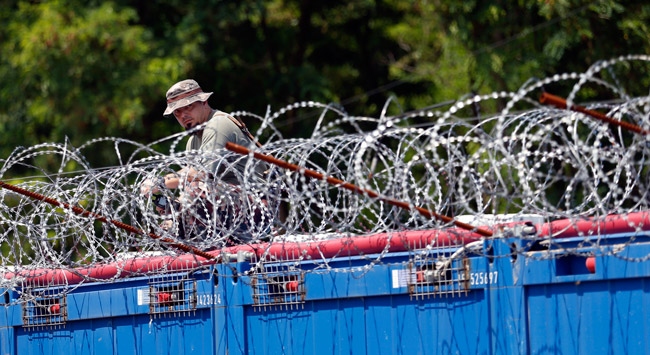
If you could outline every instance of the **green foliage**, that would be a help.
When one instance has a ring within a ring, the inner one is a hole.
[[[8,40],[3,43],[3,76],[8,77],[14,85],[3,88],[1,105],[3,113],[0,119],[16,130],[2,132],[8,135],[19,133],[23,138],[22,145],[31,145],[46,141],[61,141],[67,136],[74,145],[79,145],[93,137],[142,134],[145,128],[141,119],[149,109],[147,102],[152,102],[168,82],[164,79],[180,64],[173,58],[153,58],[152,33],[143,27],[131,23],[137,19],[136,11],[128,8],[119,9],[110,1],[95,7],[77,7],[75,11],[60,0],[36,4],[19,3],[16,16],[22,20],[10,22],[5,29]],[[12,147],[4,147],[3,156]],[[102,158],[99,151],[98,162]]]
[[[627,54],[649,53],[648,5],[635,1],[620,2],[604,0],[596,2],[567,0],[563,1],[499,1],[490,3],[470,1],[459,2],[439,0],[433,2],[417,1],[409,9],[402,22],[393,26],[389,34],[409,52],[391,66],[391,73],[395,78],[412,80],[434,88],[428,92],[437,101],[455,99],[471,92],[484,93],[515,90],[530,78],[574,71],[581,72],[597,61]],[[411,95],[403,99],[421,105],[421,101]]]
[[[157,2],[60,0],[43,2],[8,1],[0,17],[4,25],[0,30],[0,77],[5,84],[0,89],[0,155],[5,158],[16,147],[48,141],[61,142],[68,138],[74,146],[101,136],[121,136],[146,143],[178,131],[175,121],[161,118],[165,106],[164,93],[173,82],[193,76],[206,90],[215,91],[210,104],[226,111],[243,110],[263,114],[269,104],[274,109],[301,100],[342,103],[352,114],[376,116],[391,95],[402,104],[389,107],[393,114],[459,98],[468,94],[515,90],[530,78],[587,69],[593,62],[626,54],[650,53],[650,5],[637,1],[528,0],[487,2],[471,1],[339,0],[324,2],[303,0],[243,1],[239,2],[166,0]],[[316,118],[290,117],[282,128],[284,136],[295,137],[310,130]],[[91,163],[115,164],[113,152],[99,152]],[[648,83],[630,83],[641,88]]]

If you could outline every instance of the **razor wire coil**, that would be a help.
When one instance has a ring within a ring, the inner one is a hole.
[[[133,227],[204,251],[228,247],[227,239],[240,237],[242,224],[249,227],[247,243],[264,242],[267,248],[277,243],[316,242],[338,237],[353,246],[357,237],[387,232],[387,243],[355,271],[366,270],[381,262],[389,251],[391,234],[409,230],[443,230],[454,225],[416,213],[415,206],[448,216],[461,216],[474,224],[490,224],[503,215],[514,219],[532,217],[548,222],[561,219],[574,221],[650,210],[650,135],[637,134],[598,121],[582,113],[541,105],[536,96],[541,89],[558,84],[569,85],[567,105],[571,106],[584,88],[595,86],[610,93],[612,99],[591,103],[586,107],[650,131],[650,97],[630,94],[614,73],[633,62],[649,68],[650,56],[625,56],[596,63],[584,73],[569,73],[529,81],[516,91],[476,95],[443,105],[392,116],[387,114],[396,102],[390,98],[378,118],[352,116],[336,105],[308,101],[292,104],[263,116],[243,111],[233,112],[238,117],[260,120],[260,128],[254,132],[256,141],[268,136],[263,147],[250,149],[378,193],[379,199],[364,193],[355,193],[321,179],[312,179],[273,165],[262,179],[254,174],[261,161],[224,150],[216,152],[181,151],[182,143],[190,132],[178,133],[147,145],[116,137],[100,137],[75,148],[67,142],[21,147],[1,161],[0,180]],[[0,220],[0,270],[15,275],[23,271],[69,270],[87,281],[107,281],[78,272],[82,269],[144,256],[179,255],[160,240],[139,235],[76,213],[69,208],[57,207],[1,189]],[[176,201],[165,214],[158,214],[149,195],[140,194],[141,183],[175,171],[182,167],[191,167],[213,180],[198,182],[186,181],[178,190],[162,189],[166,201]],[[298,115],[303,111],[318,115],[317,123],[308,138],[284,138],[277,127],[288,113]],[[94,168],[85,155],[111,146],[120,166]],[[220,177],[206,167],[207,161],[237,175],[241,185],[234,187],[220,182]],[[6,290],[19,288],[23,279],[11,276],[0,281]],[[492,114],[471,115],[473,106],[503,107]],[[59,164],[57,172],[45,171],[37,162],[44,157]],[[13,171],[31,171],[34,178],[18,182],[12,181]],[[329,270],[332,257],[323,255],[316,270]],[[403,209],[386,202],[386,198],[406,202],[411,208]],[[180,228],[197,229],[196,235],[179,238]],[[152,272],[145,266],[129,275],[146,275]],[[647,234],[647,226],[634,226],[638,235]],[[267,211],[259,212],[263,199],[270,203]],[[167,145],[170,151],[162,153],[153,147]],[[591,238],[583,245],[598,245],[598,239]],[[243,161],[243,172],[233,167]],[[646,261],[650,255],[629,260]],[[423,250],[430,250],[435,245],[422,245]],[[305,255],[293,255],[298,260],[304,260]],[[118,271],[109,281],[122,276]],[[617,253],[603,246],[604,252]]]

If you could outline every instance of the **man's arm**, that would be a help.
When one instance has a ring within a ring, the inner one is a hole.
[[[143,195],[147,195],[159,193],[162,189],[166,188],[171,189],[175,189],[179,187],[181,179],[181,177],[187,174],[187,168],[183,168],[177,172],[171,173],[156,179],[151,179],[147,178],[141,183],[140,192]]]
[[[170,173],[164,176],[162,181],[165,187],[169,189],[175,189],[180,186],[182,181],[184,181],[184,183],[201,182],[208,180],[207,174],[190,167],[186,167],[174,173]]]

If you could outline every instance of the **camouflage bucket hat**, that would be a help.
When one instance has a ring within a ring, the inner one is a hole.
[[[167,106],[163,115],[167,115],[172,114],[174,110],[187,106],[197,101],[206,101],[212,94],[212,92],[207,93],[203,91],[197,82],[191,79],[187,79],[176,83],[166,92]]]

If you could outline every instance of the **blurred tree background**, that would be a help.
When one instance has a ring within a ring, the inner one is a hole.
[[[263,116],[269,106],[273,111],[295,102],[307,100],[340,104],[351,114],[377,117],[387,98],[396,96],[403,110],[417,109],[473,93],[484,94],[503,90],[514,91],[530,78],[569,72],[584,72],[594,62],[628,54],[650,54],[650,4],[645,1],[527,0],[464,1],[446,0],[333,0],[320,2],[307,0],[235,1],[210,0],[114,1],[87,1],[75,0],[25,1],[3,0],[0,15],[3,25],[0,29],[0,158],[6,158],[16,147],[69,140],[75,147],[97,137],[116,136],[147,143],[179,131],[174,119],[163,118],[165,92],[175,81],[194,77],[206,91],[214,91],[210,105],[225,111],[249,111]],[[300,137],[303,132],[311,132],[317,117],[288,117],[277,125],[285,137]],[[90,157],[94,166],[117,164],[113,151],[103,157],[101,151]],[[638,83],[638,94],[647,95],[648,83]]]

